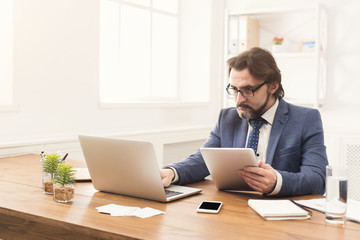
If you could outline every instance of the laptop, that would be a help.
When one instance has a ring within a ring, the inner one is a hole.
[[[153,145],[149,142],[121,139],[90,136],[83,136],[78,136],[80,143],[94,188],[101,191],[162,202],[168,202],[195,194],[201,192],[201,189],[187,187],[174,185],[164,188],[161,178],[159,169]]]
[[[200,148],[200,151],[216,187],[220,190],[235,190],[250,191],[254,191],[243,179],[238,173],[238,170],[248,166],[257,166],[257,160],[254,153],[253,149],[249,148]]]

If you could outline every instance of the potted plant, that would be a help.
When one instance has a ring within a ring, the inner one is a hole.
[[[56,153],[52,153],[50,154],[46,154],[43,159],[42,162],[42,185],[45,194],[53,194],[53,180],[55,176],[57,169],[58,165],[60,164],[62,159],[60,155]]]
[[[285,38],[281,37],[275,36],[273,39],[273,43],[276,45],[281,45],[284,39]]]
[[[276,36],[273,38],[273,42],[272,51],[273,53],[282,52],[284,50],[282,44],[284,40],[284,38],[282,37]]]
[[[59,164],[57,170],[56,175],[54,181],[54,196],[53,194],[54,201],[59,202],[65,203],[70,202],[73,200],[74,196],[75,172],[76,172],[73,168],[73,166],[66,164]]]

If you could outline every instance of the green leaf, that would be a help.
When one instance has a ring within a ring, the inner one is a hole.
[[[58,166],[61,162],[61,157],[59,154],[53,153],[51,154],[47,154],[42,162],[42,170],[43,172],[52,173],[50,174],[56,173],[56,171]]]
[[[75,182],[75,175],[76,171],[73,168],[73,166],[66,164],[59,164],[56,172],[56,176],[54,180],[57,183],[61,184],[63,187],[68,184],[74,184]]]

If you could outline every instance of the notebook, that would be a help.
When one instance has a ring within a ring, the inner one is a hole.
[[[153,145],[149,142],[128,140],[124,139],[109,138],[90,136],[78,136],[80,143],[94,188],[101,191],[124,195],[163,202],[167,202],[195,194],[201,192],[201,189],[172,185],[164,189],[161,179],[156,157]]]
[[[267,220],[284,220],[303,219],[307,219],[311,217],[311,212],[306,210],[290,200],[268,200],[252,199],[248,199],[248,205],[262,217]]]
[[[257,160],[254,153],[253,149],[247,148],[200,148],[201,153],[203,157],[207,167],[216,186],[220,190],[235,190],[250,191],[254,191],[243,179],[239,174],[238,170],[248,166],[257,166]]]
[[[75,181],[80,182],[91,181],[91,179],[90,175],[88,171],[88,168],[75,168],[73,169],[77,172],[75,172]]]

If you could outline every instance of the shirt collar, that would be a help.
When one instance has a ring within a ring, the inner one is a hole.
[[[277,98],[276,100],[272,107],[271,107],[261,116],[264,120],[265,119],[272,127],[274,119],[275,115],[277,109],[279,104],[279,100]]]

